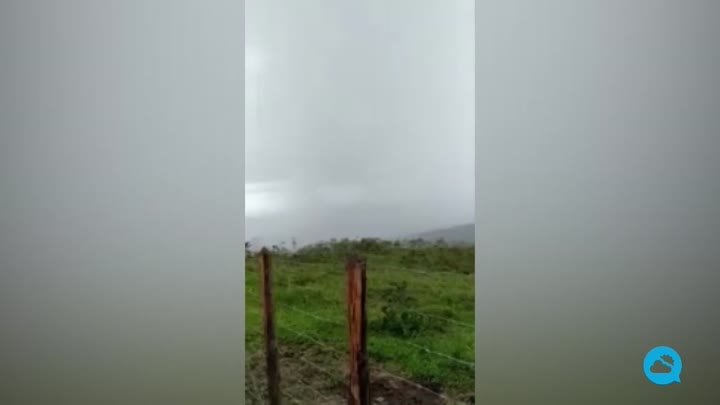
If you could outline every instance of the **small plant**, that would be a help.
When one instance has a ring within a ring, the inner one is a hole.
[[[384,289],[381,295],[386,304],[382,306],[383,317],[377,324],[377,328],[383,331],[397,336],[406,337],[411,337],[416,336],[425,330],[434,329],[425,317],[413,310],[416,305],[417,300],[408,294],[406,282],[391,282],[389,288]]]

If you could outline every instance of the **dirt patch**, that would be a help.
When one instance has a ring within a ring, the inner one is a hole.
[[[346,364],[343,358],[320,351],[315,347],[309,346],[280,350],[279,355],[281,378],[281,392],[284,398],[284,403],[292,405],[343,405],[347,404]],[[396,375],[387,372],[380,368],[373,367],[370,374],[370,388],[371,404],[376,405],[465,405],[473,403],[472,398],[451,398]],[[246,403],[256,405],[265,404],[267,391],[264,358],[263,353],[257,353],[247,358],[246,365]]]
[[[400,380],[396,377],[385,374],[380,370],[375,369],[371,374],[371,382],[370,387],[371,399],[371,403],[375,405],[444,405],[451,404],[444,395],[422,388],[418,385]]]

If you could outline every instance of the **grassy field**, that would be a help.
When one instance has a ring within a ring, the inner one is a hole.
[[[371,393],[377,403],[430,404],[454,403],[430,392],[438,393],[461,402],[471,403],[474,386],[474,255],[473,247],[451,247],[441,243],[428,244],[417,241],[406,244],[374,240],[352,241],[343,240],[310,246],[293,253],[276,247],[273,252],[274,288],[277,325],[278,346],[281,353],[282,388],[287,397],[298,403],[328,404],[341,403],[344,392],[344,364],[347,341],[345,314],[345,259],[349,253],[358,253],[367,259],[368,318],[368,348],[371,370]],[[252,359],[248,363],[248,401],[262,394],[263,375],[262,368],[260,297],[256,257],[248,257],[246,268],[246,357]]]

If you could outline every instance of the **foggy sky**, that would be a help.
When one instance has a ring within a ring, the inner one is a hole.
[[[300,243],[333,237],[373,236],[396,237],[407,233],[474,221],[474,26],[472,1],[385,1],[341,2],[326,0],[294,1],[254,1],[247,4],[246,51],[246,230],[248,237],[276,241],[297,237]]]

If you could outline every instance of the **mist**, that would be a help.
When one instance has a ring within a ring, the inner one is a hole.
[[[269,243],[288,242],[294,236],[300,244],[332,238],[368,236],[394,238],[442,227],[474,222],[474,48],[473,1],[442,1],[387,2],[378,0],[348,3],[325,0],[293,2],[275,0],[249,2],[247,10],[246,133],[246,228],[248,237]]]

